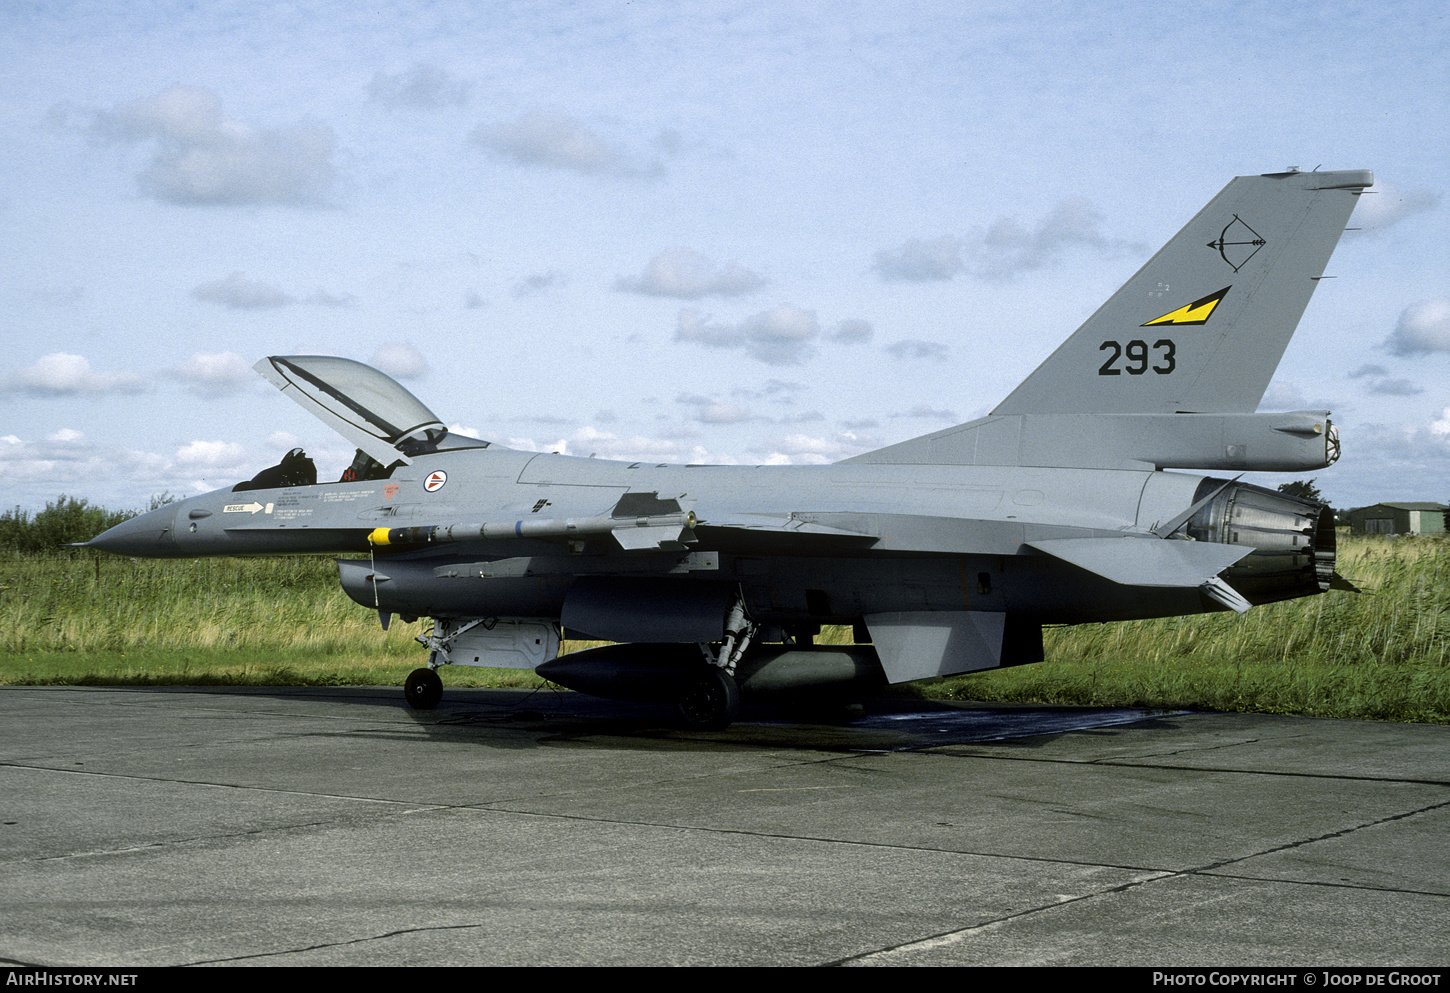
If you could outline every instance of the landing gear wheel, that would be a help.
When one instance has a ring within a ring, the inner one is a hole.
[[[694,730],[723,730],[735,719],[739,706],[739,689],[733,677],[717,667],[708,666],[695,677],[676,702],[676,709],[687,728]]]
[[[405,698],[412,709],[429,710],[436,708],[441,699],[443,688],[441,679],[432,668],[419,668],[410,673],[405,682],[404,690]]]

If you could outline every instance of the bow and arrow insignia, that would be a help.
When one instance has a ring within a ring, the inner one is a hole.
[[[1235,213],[1232,220],[1225,226],[1217,240],[1208,243],[1207,247],[1217,250],[1225,262],[1237,273],[1266,244],[1265,240]]]

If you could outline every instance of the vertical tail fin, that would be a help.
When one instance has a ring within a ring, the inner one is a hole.
[[[992,412],[997,415],[1052,413],[1251,413],[1257,408],[1362,189],[1374,184],[1371,171],[1291,172],[1236,178]]]

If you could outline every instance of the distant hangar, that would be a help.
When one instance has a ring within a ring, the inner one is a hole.
[[[1384,502],[1352,510],[1348,514],[1352,533],[1391,535],[1419,535],[1442,534],[1446,532],[1445,518],[1448,508],[1442,504],[1431,502]]]

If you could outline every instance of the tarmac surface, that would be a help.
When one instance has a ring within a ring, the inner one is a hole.
[[[902,701],[873,705],[845,724],[757,709],[723,733],[688,733],[671,727],[665,710],[562,693],[448,689],[437,711],[411,712],[397,688],[9,688],[0,689],[0,963],[46,966],[273,965],[819,965],[1439,966],[1450,962],[1450,727],[1229,714],[958,706]]]

